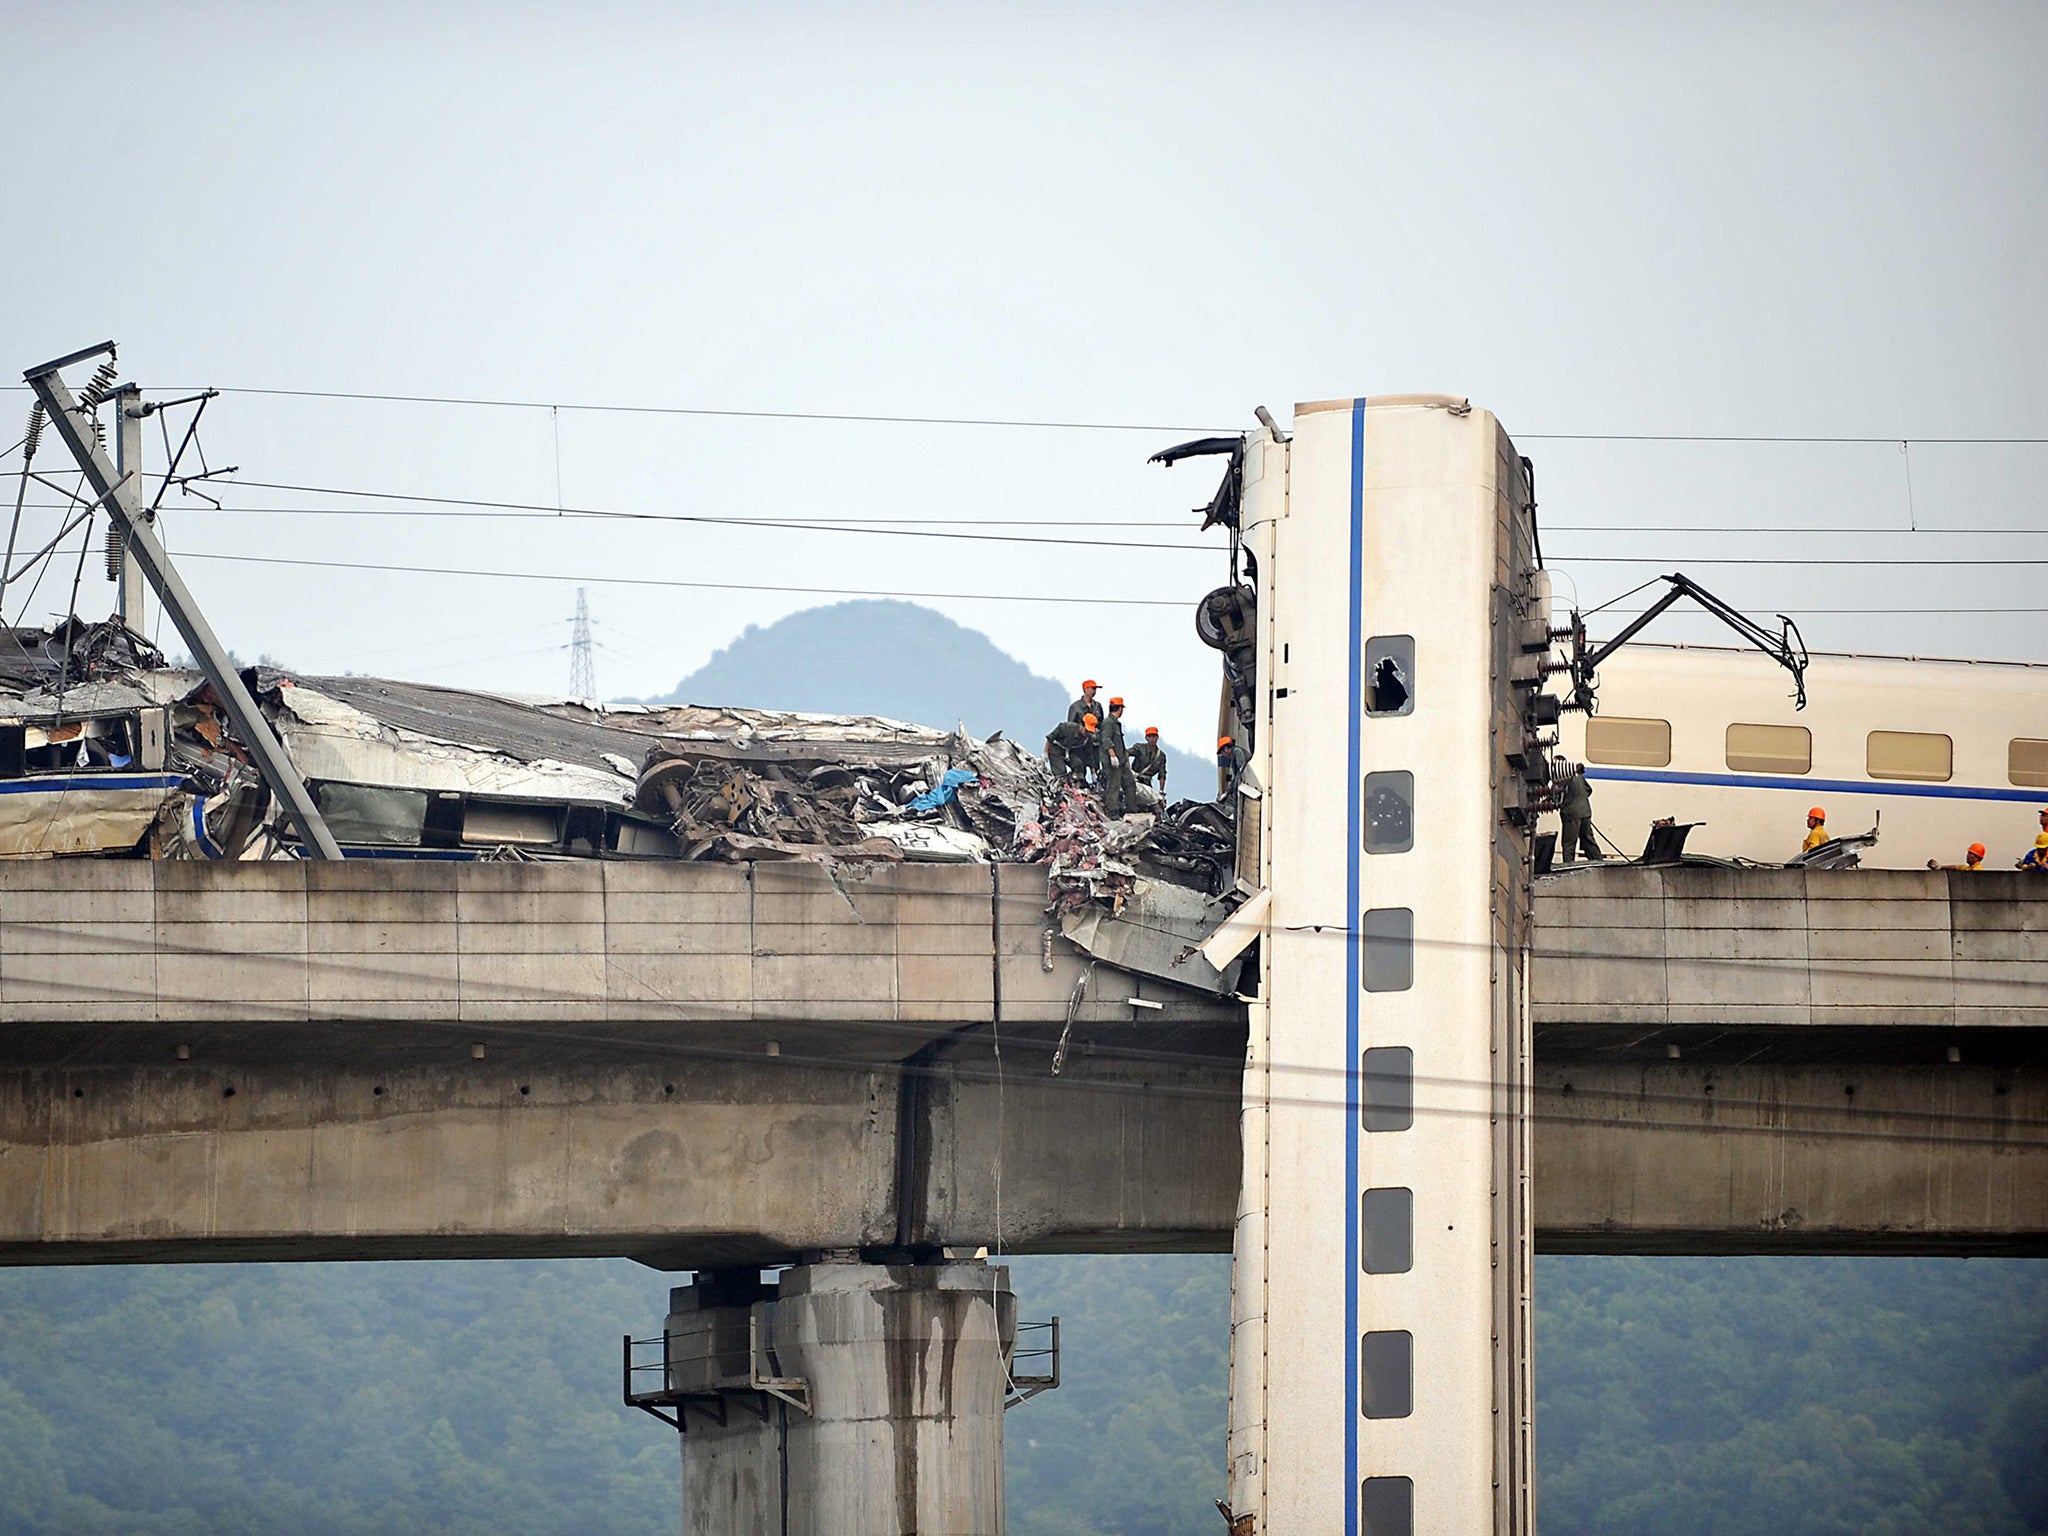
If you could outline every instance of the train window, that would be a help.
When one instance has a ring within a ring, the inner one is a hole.
[[[1727,727],[1725,742],[1725,764],[1732,771],[1780,774],[1805,774],[1811,769],[1811,732],[1804,727],[1735,723]]]
[[[2012,785],[2026,787],[2048,787],[2048,740],[2012,739],[2008,747],[2008,779]]]
[[[1366,1274],[1406,1273],[1413,1269],[1413,1191],[1406,1187],[1367,1188],[1361,1195],[1361,1267]]]
[[[1930,781],[1946,781],[1952,777],[1953,740],[1945,734],[1872,730],[1867,736],[1866,769],[1872,778]]]
[[[1596,716],[1587,721],[1585,751],[1588,762],[1639,767],[1665,767],[1671,762],[1671,726],[1663,719]]]
[[[1374,636],[1367,641],[1365,653],[1366,679],[1365,712],[1373,716],[1394,716],[1412,713],[1415,643],[1412,635]]]
[[[1369,1419],[1404,1418],[1413,1413],[1413,1334],[1405,1330],[1376,1330],[1363,1334],[1360,1343],[1360,1403],[1363,1416]]]
[[[1388,854],[1408,851],[1414,847],[1413,816],[1414,776],[1405,769],[1367,773],[1364,788],[1364,850],[1370,854]]]
[[[1411,1047],[1371,1047],[1361,1054],[1361,1129],[1370,1132],[1395,1132],[1409,1130],[1414,1122],[1413,1052]]]
[[[1414,1480],[1405,1476],[1375,1476],[1362,1480],[1360,1492],[1360,1536],[1413,1536],[1413,1526]]]
[[[1361,977],[1363,989],[1368,992],[1387,992],[1407,990],[1413,986],[1413,910],[1408,908],[1370,909],[1363,914],[1361,930]]]

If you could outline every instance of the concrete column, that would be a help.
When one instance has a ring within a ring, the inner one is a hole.
[[[975,1261],[916,1267],[830,1261],[791,1269],[772,1288],[749,1278],[710,1274],[674,1292],[668,1325],[671,1390],[700,1395],[683,1405],[683,1529],[687,1536],[1000,1536],[1004,1528],[1003,1407],[1007,1383],[1005,1355],[1015,1340],[1015,1312],[1006,1268]],[[783,1397],[753,1386],[766,1378],[785,1382]]]
[[[666,1327],[669,1388],[688,1395],[675,1409],[681,1420],[683,1536],[782,1536],[784,1499],[783,1442],[785,1404],[749,1388],[757,1376],[776,1374],[766,1358],[749,1364],[753,1341],[759,1338],[764,1356],[775,1287],[761,1283],[758,1271],[708,1271],[699,1273],[694,1284],[672,1290]]]

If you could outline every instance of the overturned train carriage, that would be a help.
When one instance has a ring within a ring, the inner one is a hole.
[[[876,718],[713,708],[592,707],[575,701],[478,693],[379,678],[300,677],[265,667],[241,675],[337,841],[351,858],[820,858],[983,860],[1007,852],[1043,791],[1042,766],[1015,746]],[[70,622],[54,630],[14,630],[10,665],[0,665],[0,856],[92,855],[232,859],[299,856],[301,843],[202,674],[173,666],[118,625]]]

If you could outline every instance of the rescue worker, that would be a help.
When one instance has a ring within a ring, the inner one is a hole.
[[[1220,799],[1233,809],[1235,805],[1235,791],[1247,760],[1243,749],[1237,746],[1232,737],[1225,735],[1218,738],[1216,759],[1221,783]]]
[[[1967,848],[1964,862],[1958,865],[1941,865],[1934,859],[1929,860],[1927,866],[1930,870],[1980,871],[1986,852],[1986,846],[1980,842],[1974,842]]]
[[[1131,751],[1130,768],[1137,782],[1149,785],[1155,782],[1161,806],[1166,804],[1167,759],[1159,743],[1159,727],[1146,727],[1143,742]]]
[[[1810,852],[1831,840],[1825,826],[1825,813],[1823,808],[1816,806],[1809,809],[1807,817],[1808,831],[1799,851],[1802,855]]]
[[[1096,680],[1091,679],[1083,681],[1081,696],[1070,704],[1067,718],[1078,725],[1085,715],[1095,715],[1099,722],[1104,712],[1102,705],[1096,699],[1098,684]]]
[[[1588,861],[1604,861],[1605,856],[1599,846],[1593,830],[1591,814],[1591,789],[1582,768],[1576,767],[1564,788],[1560,805],[1561,833],[1558,855],[1560,862],[1573,863],[1582,849]]]
[[[1108,713],[1100,723],[1100,771],[1105,813],[1112,817],[1120,817],[1137,809],[1136,781],[1133,775],[1123,729],[1124,699],[1113,695],[1108,702]]]
[[[1049,766],[1061,781],[1083,787],[1098,770],[1098,719],[1089,712],[1080,721],[1064,720],[1046,737],[1045,754]]]
[[[2041,873],[2048,873],[2048,807],[2039,811],[2040,831],[2031,850],[2016,863],[2016,868]]]

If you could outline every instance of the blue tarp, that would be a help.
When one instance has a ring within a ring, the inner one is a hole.
[[[919,812],[933,810],[954,799],[960,786],[977,781],[978,775],[969,770],[956,768],[948,771],[937,786],[910,801],[907,810]]]

